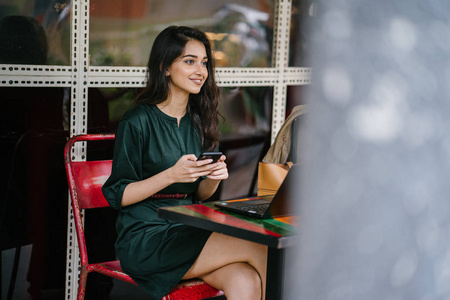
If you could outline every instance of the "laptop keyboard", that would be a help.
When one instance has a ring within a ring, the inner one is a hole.
[[[243,205],[236,208],[242,210],[252,213],[255,213],[263,215],[267,211],[269,204],[261,204],[257,205]]]

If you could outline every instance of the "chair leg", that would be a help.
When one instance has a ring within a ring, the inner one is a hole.
[[[88,272],[83,268],[81,269],[79,281],[78,292],[77,300],[84,300],[86,291],[86,285]]]
[[[2,286],[3,280],[2,273],[3,269],[2,260],[3,254],[3,250],[0,249],[0,298],[1,300],[1,295],[3,295]]]
[[[7,296],[7,300],[12,300],[15,287],[16,277],[17,279],[18,268],[20,260],[21,250],[21,246],[16,247],[16,248],[13,266],[8,293]]]

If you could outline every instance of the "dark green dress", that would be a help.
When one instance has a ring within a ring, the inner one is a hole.
[[[165,295],[179,282],[195,261],[202,249],[209,236],[210,232],[165,220],[157,217],[157,209],[164,206],[183,205],[194,203],[192,197],[185,199],[154,199],[150,198],[130,206],[121,207],[121,201],[124,189],[129,183],[142,180],[152,176],[174,165],[182,155],[189,154],[201,155],[201,145],[197,130],[187,114],[180,121],[179,128],[176,119],[165,114],[154,105],[140,104],[126,113],[119,124],[116,134],[112,171],[111,175],[103,187],[103,194],[111,206],[119,211],[116,227],[118,234],[118,238],[115,245],[117,255],[124,271],[130,275],[135,281],[155,299],[160,299]],[[172,185],[159,192],[168,194],[179,193],[195,193],[200,180],[194,183],[178,183]]]

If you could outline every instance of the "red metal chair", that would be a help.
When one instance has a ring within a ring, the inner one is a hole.
[[[66,171],[71,198],[74,219],[80,255],[81,265],[77,300],[84,300],[87,276],[91,272],[96,272],[134,284],[136,284],[130,277],[122,271],[119,260],[96,263],[89,263],[81,214],[81,209],[89,209],[109,206],[101,191],[101,187],[111,173],[112,160],[82,161],[72,161],[72,148],[76,142],[111,140],[115,138],[114,134],[92,134],[75,136],[66,143],[64,151]],[[162,298],[162,300],[189,299],[194,300],[223,295],[223,292],[216,289],[210,286],[201,280],[197,279],[193,279],[180,282],[169,294]]]

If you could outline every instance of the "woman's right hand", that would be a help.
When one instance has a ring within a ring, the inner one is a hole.
[[[180,182],[187,183],[194,182],[200,177],[209,175],[212,171],[214,169],[215,165],[211,163],[213,159],[198,160],[194,154],[187,154],[189,155],[184,155],[179,159],[175,165],[168,169],[170,175],[174,182]]]

